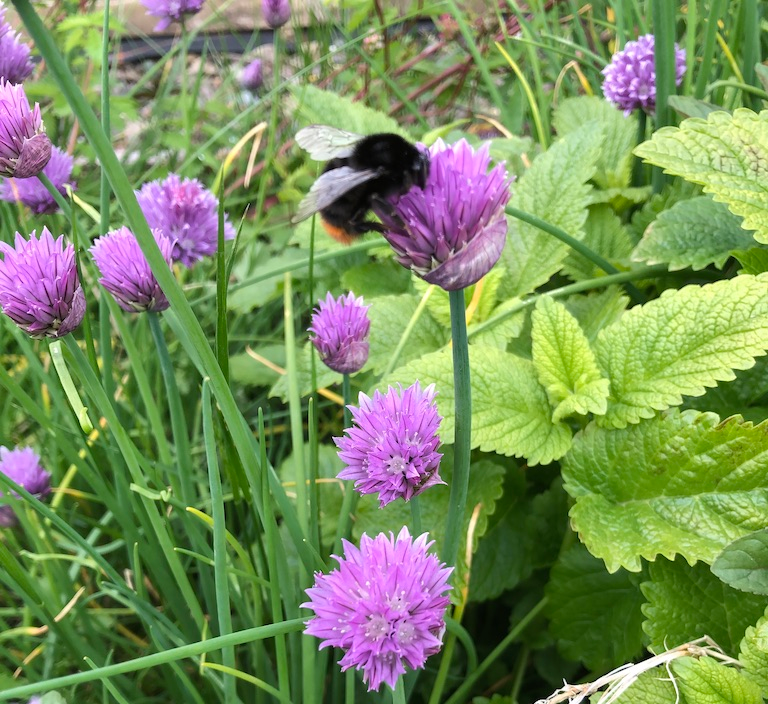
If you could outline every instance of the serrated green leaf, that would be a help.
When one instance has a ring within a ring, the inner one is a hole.
[[[743,666],[745,676],[754,682],[761,688],[763,697],[768,699],[768,608],[754,626],[747,628],[741,642],[738,659]]]
[[[711,563],[728,543],[768,524],[768,422],[755,426],[734,417],[721,422],[715,414],[673,410],[638,425],[619,430],[609,430],[591,424],[575,438],[572,449],[563,460],[563,474],[566,491],[577,500],[570,513],[572,525],[592,554],[603,559],[611,572],[621,567],[634,571],[641,569],[641,557],[651,561],[660,555],[673,559],[678,553],[690,561],[701,560]]]
[[[755,594],[768,595],[768,528],[741,537],[729,544],[717,557],[712,565],[712,572],[724,582],[737,589]]]
[[[669,673],[665,667],[657,667],[642,673],[619,698],[615,700],[615,704],[683,704],[675,687],[669,677]]]
[[[732,254],[738,259],[743,268],[738,272],[742,274],[751,274],[756,275],[768,271],[768,249],[764,249],[759,247],[753,247],[746,250],[734,250]]]
[[[487,530],[489,517],[494,512],[497,500],[501,497],[505,468],[489,460],[481,460],[471,464],[467,504],[462,531],[462,546],[466,538],[467,531],[476,506],[482,505],[473,528],[473,538],[472,551],[476,550],[478,542]],[[403,525],[411,526],[412,515],[410,506],[401,500],[392,502],[383,508],[379,508],[377,498],[371,494],[360,498],[352,533],[356,541],[363,532],[369,535],[392,531],[396,534]],[[431,488],[418,496],[423,531],[428,531],[431,539],[437,541],[433,549],[439,555],[445,533],[446,516],[449,512],[449,502],[450,492],[448,486],[439,485]],[[453,452],[451,447],[442,447],[443,457],[439,471],[441,477],[449,486],[452,479],[453,463]],[[466,576],[466,564],[461,550],[457,568],[458,574],[451,579],[454,584],[462,583]]]
[[[766,179],[766,165],[768,161],[768,110],[757,114],[745,108],[736,110],[732,115],[725,112],[713,112],[707,119],[693,118],[683,121],[679,127],[666,127],[654,133],[653,137],[636,148],[635,153],[647,162],[662,167],[666,173],[673,174],[702,185],[706,193],[711,193],[715,200],[726,203],[731,211],[744,219],[743,226],[754,231],[756,241],[768,243],[768,183]]]
[[[632,214],[630,232],[635,242],[639,242],[646,229],[658,216],[661,212],[672,207],[675,203],[690,199],[701,194],[701,187],[683,180],[677,180],[670,184],[666,185],[660,193],[654,195],[644,203],[642,207]]]
[[[470,344],[493,346],[503,350],[507,350],[509,342],[521,335],[528,316],[528,309],[521,309],[519,299],[512,298],[504,301],[493,310],[493,316],[500,315],[509,310],[517,309],[505,319],[480,332],[475,333],[476,328],[484,321],[473,320],[468,327],[468,332]]]
[[[369,358],[367,368],[381,374],[388,366],[409,322],[416,311],[419,303],[419,297],[409,294],[403,294],[398,296],[384,296],[370,300],[369,318],[371,322]],[[442,348],[450,339],[450,328],[446,328],[435,320],[428,310],[424,310],[411,332],[408,340],[398,360],[398,365],[403,365],[426,354]]]
[[[569,134],[590,122],[598,125],[603,135],[597,167],[594,177],[595,182],[603,189],[624,187],[630,185],[632,162],[632,150],[635,145],[637,130],[637,119],[635,115],[625,116],[622,112],[606,101],[597,97],[581,96],[563,100],[552,115],[553,125],[560,136]]]
[[[526,458],[529,464],[546,464],[561,457],[571,446],[571,430],[563,423],[552,423],[552,410],[548,402],[545,389],[540,384],[532,363],[496,348],[470,344],[470,361],[472,396],[472,447],[484,451]],[[422,384],[435,383],[438,391],[437,402],[440,413],[444,418],[439,432],[443,443],[453,443],[454,431],[454,394],[452,356],[450,350],[445,349],[424,356],[400,368],[392,378],[382,380],[381,386],[400,381],[405,387],[418,379]]]
[[[585,234],[582,241],[588,248],[610,262],[628,258],[633,248],[633,242],[626,228],[611,208],[606,205],[596,205],[589,208],[589,214],[585,227]],[[593,262],[577,252],[573,251],[568,254],[563,267],[564,273],[574,280],[579,281],[597,277],[606,273]]]
[[[410,272],[391,258],[371,260],[349,268],[342,274],[341,283],[343,288],[365,298],[367,300],[389,295],[402,294],[408,292],[411,277]]]
[[[588,206],[607,205],[619,214],[629,209],[647,202],[652,193],[651,186],[645,187],[634,187],[614,188],[603,190],[594,190],[590,195],[588,201]]]
[[[674,95],[668,97],[668,105],[684,118],[696,117],[699,118],[706,118],[709,114],[719,111],[723,111],[722,107],[711,103],[699,100],[689,96],[682,96]]]
[[[708,390],[704,396],[696,398],[687,399],[685,406],[702,411],[712,411],[724,418],[738,414],[742,415],[748,420],[758,423],[765,419],[768,415],[759,404],[763,396],[768,393],[768,357],[759,357],[752,369],[736,371],[736,380]]]
[[[598,671],[607,671],[633,658],[641,649],[643,640],[641,604],[644,600],[639,588],[639,576],[620,570],[612,574],[607,573],[603,562],[591,556],[584,546],[576,544],[561,556],[552,569],[546,592],[551,633],[557,638],[561,652],[571,659],[583,662],[588,668]]]
[[[532,316],[532,359],[540,380],[547,392],[551,403],[556,406],[553,415],[553,422],[557,422],[570,415],[605,414],[610,381],[602,377],[589,343],[575,318],[570,314],[564,305],[547,296],[543,296],[538,300]]]
[[[565,299],[565,304],[569,311],[577,320],[585,335],[590,342],[595,340],[599,331],[618,320],[624,312],[629,302],[629,297],[625,295],[622,288],[617,286],[610,286],[603,290],[586,295],[581,294],[572,296]]]
[[[514,184],[511,205],[562,229],[579,240],[583,237],[590,191],[589,179],[593,176],[602,140],[602,133],[591,124],[585,126],[552,145],[548,150],[536,158],[526,173]],[[559,271],[570,249],[565,243],[529,224],[510,217],[510,231],[500,260],[508,273],[501,290],[502,297],[514,297],[529,293]]]
[[[621,427],[653,416],[655,411],[681,404],[683,395],[699,396],[719,381],[734,379],[733,369],[750,369],[756,356],[764,355],[768,347],[768,277],[741,276],[705,286],[687,286],[678,290],[667,290],[659,298],[630,310],[616,323],[601,331],[594,346],[598,363],[611,381],[611,394],[605,424],[614,427]]]
[[[747,627],[755,623],[765,610],[765,601],[758,597],[740,592],[723,583],[711,573],[707,565],[699,563],[692,567],[679,558],[673,562],[659,559],[649,565],[649,579],[641,584],[641,589],[647,600],[642,610],[646,618],[643,627],[650,638],[650,649],[659,652],[708,635],[729,655],[735,656]]]
[[[658,218],[648,228],[632,256],[633,260],[652,264],[667,263],[671,270],[686,268],[700,269],[712,264],[721,269],[734,250],[750,248],[754,242],[752,234],[741,227],[741,218],[732,214],[724,204],[715,202],[709,196],[701,196],[677,203],[671,208],[660,213]]]
[[[336,92],[323,90],[309,84],[303,84],[299,87],[291,87],[291,92],[296,104],[294,116],[299,118],[301,126],[312,124],[325,124],[357,134],[395,133],[410,140],[410,137],[397,121],[385,114],[366,106],[362,103],[340,95]]]
[[[760,687],[748,679],[736,669],[709,657],[693,658],[686,657],[673,661],[671,668],[679,689],[687,704],[759,704],[761,700]]]

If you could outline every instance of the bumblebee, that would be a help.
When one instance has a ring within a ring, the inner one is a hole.
[[[349,244],[365,233],[373,231],[382,232],[384,228],[381,224],[367,218],[372,206],[387,208],[388,197],[404,195],[415,185],[424,188],[429,172],[429,155],[397,134],[383,133],[363,136],[322,125],[312,125],[299,131],[296,136],[297,143],[315,160],[328,162],[323,171],[300,204],[292,222],[299,222],[318,212],[323,226],[333,238],[342,243]]]

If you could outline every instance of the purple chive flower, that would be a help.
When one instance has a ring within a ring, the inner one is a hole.
[[[262,0],[262,15],[268,26],[272,29],[276,29],[287,23],[290,18],[291,11],[290,7],[289,0]]]
[[[33,230],[28,240],[16,232],[15,247],[0,241],[0,254],[4,255],[0,263],[0,307],[19,327],[34,338],[56,338],[64,336],[79,326],[85,314],[85,297],[77,275],[74,248],[71,243],[65,247],[63,235],[55,240],[45,226],[38,238]]]
[[[330,369],[343,374],[349,374],[359,371],[367,362],[369,351],[368,337],[370,328],[370,322],[367,312],[370,307],[365,305],[362,297],[355,298],[353,292],[335,299],[329,292],[324,300],[319,301],[318,307],[314,309],[310,326],[307,330],[314,335],[310,340],[317,350],[322,360]]]
[[[424,667],[427,658],[440,650],[445,626],[444,616],[450,598],[445,595],[451,588],[447,581],[453,569],[440,562],[436,555],[426,553],[434,541],[429,541],[426,533],[414,540],[404,526],[396,538],[381,533],[373,539],[362,534],[359,549],[344,539],[344,557],[334,556],[340,566],[328,574],[316,573],[314,586],[305,591],[311,600],[300,606],[313,610],[316,615],[306,623],[305,633],[321,639],[320,649],[331,646],[343,649],[345,653],[339,663],[343,672],[351,667],[363,671],[363,681],[368,684],[368,691],[378,690],[383,682],[394,689],[399,676],[405,673],[406,666],[414,670]]]
[[[506,241],[507,221],[504,208],[510,197],[510,180],[503,165],[499,164],[489,171],[489,145],[484,145],[476,151],[464,140],[449,146],[438,140],[430,150],[430,171],[424,190],[414,187],[398,199],[391,202],[392,210],[379,207],[376,211],[386,228],[384,235],[396,253],[398,261],[428,282],[449,291],[463,289],[481,279],[498,261]]]
[[[142,251],[134,234],[126,227],[122,227],[98,238],[90,250],[94,260],[102,276],[99,281],[113,296],[121,308],[128,312],[159,311],[167,309],[170,304],[158,283]],[[169,268],[172,262],[173,243],[158,230],[152,231]]]
[[[58,205],[51,194],[37,177],[21,179],[7,178],[0,183],[0,200],[11,202],[21,202],[32,210],[36,214],[55,213],[58,209]],[[75,182],[70,180],[73,166],[73,157],[54,145],[51,152],[51,158],[47,165],[43,168],[42,172],[63,196],[67,196],[67,187],[74,190],[76,186]]]
[[[378,493],[380,508],[400,497],[407,501],[432,486],[444,483],[437,472],[443,454],[436,452],[440,442],[437,432],[441,421],[434,398],[436,392],[433,384],[422,390],[418,381],[405,390],[399,385],[399,391],[390,386],[385,395],[376,390],[372,399],[363,393],[359,395],[359,408],[350,405],[354,426],[345,430],[346,436],[334,438],[340,459],[348,466],[337,475],[340,479],[355,480],[355,490],[362,494]]]
[[[174,22],[182,23],[187,15],[193,15],[199,12],[204,4],[204,0],[140,0],[147,10],[147,14],[154,17],[161,18],[155,27],[155,31],[164,31]]]
[[[30,59],[30,47],[22,41],[19,34],[14,31],[4,18],[6,9],[0,1],[0,77],[11,83],[20,83],[30,75],[34,69],[34,65]]]
[[[603,91],[606,99],[628,115],[635,109],[640,108],[650,114],[654,112],[656,100],[656,79],[654,49],[655,40],[652,34],[640,36],[636,41],[628,41],[623,50],[614,54],[610,62],[602,71],[604,76]],[[680,85],[686,70],[686,52],[675,43],[675,61],[676,85]]]
[[[40,464],[40,457],[30,448],[17,448],[12,450],[0,445],[0,472],[21,486],[37,498],[41,498],[50,492],[50,482],[51,476]],[[0,505],[0,526],[6,527],[16,525],[17,519],[13,509],[9,504]],[[19,494],[12,490],[9,496],[18,498]],[[0,496],[4,496],[4,491],[0,488]]]
[[[174,243],[173,259],[188,267],[204,257],[212,255],[217,251],[218,239],[218,199],[196,179],[186,179],[182,181],[178,175],[171,173],[165,179],[148,182],[136,193],[138,201],[150,227],[159,230]],[[225,215],[224,228],[224,239],[233,239],[236,233]]]
[[[51,143],[44,131],[38,103],[31,109],[22,84],[9,83],[0,77],[0,176],[27,178],[37,175],[49,161],[51,154]]]
[[[256,58],[243,68],[240,77],[240,82],[243,88],[254,92],[259,90],[263,85],[263,67],[261,59]]]

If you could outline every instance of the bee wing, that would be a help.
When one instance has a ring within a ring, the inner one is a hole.
[[[307,218],[314,213],[324,209],[352,189],[380,175],[380,171],[372,169],[358,170],[345,166],[324,172],[314,183],[307,195],[300,203],[296,213],[292,219],[292,223],[297,223]]]
[[[360,135],[348,132],[325,125],[311,125],[298,131],[295,138],[299,146],[309,153],[311,158],[318,161],[326,161],[338,157],[344,158],[350,156],[355,146],[363,137]]]

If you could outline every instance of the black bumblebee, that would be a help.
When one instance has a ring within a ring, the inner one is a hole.
[[[324,170],[300,204],[292,222],[296,223],[319,211],[324,227],[333,238],[345,244],[370,231],[383,232],[382,224],[366,219],[372,205],[387,207],[386,201],[388,197],[405,194],[414,185],[424,188],[429,171],[429,155],[397,134],[385,133],[362,136],[324,125],[312,125],[299,131],[295,140],[315,160],[328,162]]]

